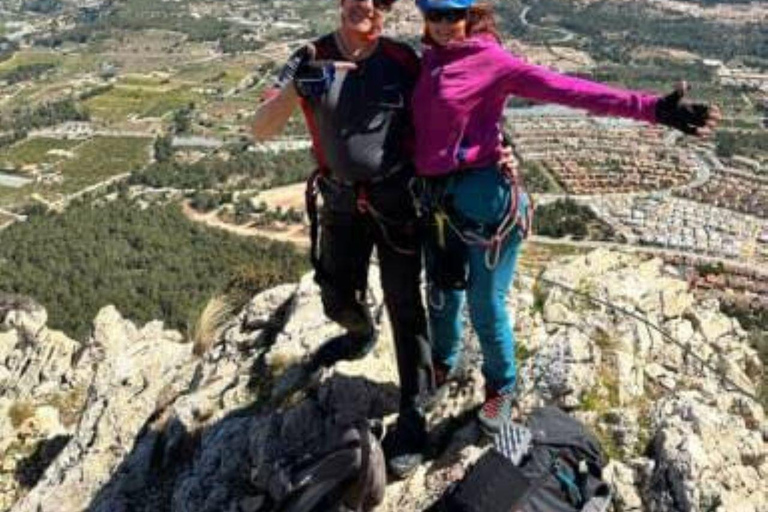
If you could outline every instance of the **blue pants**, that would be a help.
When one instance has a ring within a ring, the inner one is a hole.
[[[470,244],[467,248],[468,284],[466,291],[439,289],[430,275],[430,260],[436,256],[427,251],[429,317],[434,360],[450,368],[454,367],[460,354],[463,327],[461,317],[461,311],[466,297],[469,307],[470,319],[480,341],[483,355],[482,372],[490,389],[502,392],[512,389],[516,380],[515,339],[506,308],[506,296],[512,284],[522,240],[521,228],[515,228],[502,245],[497,265],[490,269],[486,263],[486,248]],[[506,180],[495,166],[481,169],[466,171],[449,179],[444,194],[451,197],[453,208],[462,216],[485,228],[486,234],[494,231],[508,210],[511,192]],[[523,214],[527,213],[528,197],[524,193],[519,196],[519,211]]]

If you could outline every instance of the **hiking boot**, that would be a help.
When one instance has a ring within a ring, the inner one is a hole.
[[[478,414],[478,419],[483,429],[490,434],[494,434],[499,432],[504,424],[512,421],[513,413],[517,405],[516,394],[513,390],[502,392],[486,388],[486,399]]]
[[[409,409],[401,412],[395,425],[387,434],[383,442],[383,447],[389,472],[398,479],[403,479],[409,476],[424,460],[424,455],[427,445],[426,421],[422,413],[417,409]]]

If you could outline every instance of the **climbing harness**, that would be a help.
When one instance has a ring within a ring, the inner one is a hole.
[[[511,171],[501,170],[509,186],[510,192],[510,200],[509,205],[501,221],[495,231],[489,237],[483,234],[483,226],[477,222],[466,217],[456,210],[445,197],[445,183],[430,186],[437,195],[431,202],[432,216],[437,231],[439,247],[445,248],[445,230],[449,227],[467,246],[478,246],[486,249],[485,260],[485,265],[488,270],[493,270],[497,267],[503,245],[516,227],[521,226],[524,238],[530,231],[534,207],[532,198],[528,196],[529,202],[525,218],[521,221],[519,206],[521,187],[518,179]]]
[[[307,179],[305,191],[305,205],[310,225],[310,260],[318,279],[324,278],[320,260],[319,242],[320,228],[319,215],[317,203],[320,180],[326,180],[336,186],[351,189],[355,196],[355,208],[357,213],[368,216],[380,231],[386,244],[397,253],[405,255],[417,255],[417,249],[404,248],[394,242],[391,235],[391,229],[405,226],[409,221],[397,221],[382,214],[370,201],[370,188],[398,174],[401,169],[373,179],[367,182],[351,182],[338,179],[330,175],[330,171],[323,168],[317,168]]]

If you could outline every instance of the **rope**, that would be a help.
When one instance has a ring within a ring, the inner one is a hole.
[[[689,346],[679,341],[663,329],[644,317],[623,307],[617,305],[608,301],[598,298],[589,293],[575,289],[565,284],[547,278],[520,271],[521,274],[562,289],[570,293],[581,296],[594,303],[602,305],[622,314],[633,318],[641,322],[651,329],[657,332],[665,339],[671,342],[680,348],[689,356],[696,360],[702,367],[707,369],[720,378],[723,382],[731,387],[730,391],[735,391],[756,402],[759,402],[758,398],[752,393],[742,387],[724,374],[716,367],[712,365],[697,354],[691,351]]]

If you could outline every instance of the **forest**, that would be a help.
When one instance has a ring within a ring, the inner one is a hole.
[[[742,56],[747,56],[768,61],[768,32],[762,24],[733,25],[651,10],[645,2],[626,2],[618,3],[604,0],[587,4],[583,4],[553,0],[540,0],[533,6],[529,19],[533,24],[552,25],[547,19],[557,18],[557,25],[587,38],[587,50],[595,57],[625,64],[630,62],[633,57],[633,50],[640,47],[669,47],[700,54],[707,57],[728,60]]]
[[[177,205],[153,206],[142,209],[126,199],[99,206],[86,204],[73,205],[62,214],[39,215],[0,232],[0,290],[29,296],[46,306],[49,314],[49,325],[81,340],[89,334],[92,320],[102,307],[112,304],[126,317],[138,322],[163,319],[167,326],[185,331],[192,325],[205,303],[215,294],[224,293],[243,302],[259,291],[280,283],[296,281],[307,268],[306,258],[291,245],[259,239],[244,238],[205,228],[186,219]]]
[[[227,190],[241,188],[271,188],[301,181],[307,178],[316,165],[309,150],[302,149],[278,152],[266,151],[260,152],[236,151],[228,161],[213,155],[194,163],[183,163],[170,160],[158,162],[132,175],[129,182],[132,185],[144,185],[156,188],[171,188],[204,190],[211,189]],[[163,156],[159,160],[165,160],[167,148],[161,143],[155,147]]]

